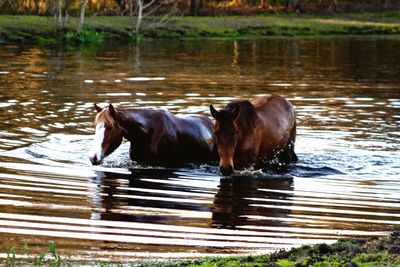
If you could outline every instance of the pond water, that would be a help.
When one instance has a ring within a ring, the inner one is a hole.
[[[305,244],[334,241],[340,238],[381,236],[400,227],[400,216],[400,38],[347,37],[314,39],[281,38],[253,40],[147,41],[138,46],[109,44],[96,48],[37,47],[6,45],[0,46],[0,181],[0,247],[22,247],[26,241],[33,253],[46,249],[49,240],[55,241],[63,255],[71,253],[74,259],[132,260],[143,257],[159,258],[246,253],[263,253]],[[300,161],[282,173],[266,170],[248,170],[236,173],[230,179],[220,176],[217,165],[190,165],[174,169],[139,165],[130,161],[128,154],[129,143],[125,142],[99,166],[92,166],[87,156],[93,140],[94,101],[103,107],[110,101],[116,106],[167,109],[176,114],[207,114],[210,103],[219,108],[236,98],[250,98],[266,94],[279,94],[288,98],[296,108],[298,129],[296,149]]]

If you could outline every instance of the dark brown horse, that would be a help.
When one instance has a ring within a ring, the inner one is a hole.
[[[97,112],[95,123],[96,133],[93,147],[89,154],[89,158],[93,165],[100,164],[103,159],[114,151],[121,143],[124,137],[131,143],[129,154],[132,160],[139,162],[148,164],[167,165],[178,165],[182,163],[200,163],[212,161],[217,159],[212,136],[213,132],[213,125],[211,121],[207,116],[199,115],[176,116],[165,110],[140,109],[132,108],[115,108],[110,104],[108,108],[102,109],[95,104]]]
[[[288,164],[297,160],[294,150],[296,131],[296,117],[294,108],[285,98],[275,95],[260,97],[256,98],[251,101],[243,100],[237,100],[230,103],[223,110],[217,111],[211,104],[210,109],[212,115],[216,121],[214,128],[215,141],[217,146],[220,159],[220,170],[223,175],[230,175],[234,169],[242,169],[252,166],[261,167],[271,162]]]

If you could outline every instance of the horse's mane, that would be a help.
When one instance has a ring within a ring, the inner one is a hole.
[[[95,127],[99,122],[103,122],[108,125],[114,128],[115,126],[115,120],[111,115],[111,114],[108,108],[104,108],[103,110],[98,113],[97,114],[95,118],[95,123],[94,121]]]
[[[230,111],[231,111],[237,106],[241,107],[240,108],[240,112],[236,122],[239,127],[243,129],[251,129],[255,127],[258,118],[257,113],[255,108],[251,102],[247,100],[237,100],[232,102],[231,102],[226,106],[225,110]]]

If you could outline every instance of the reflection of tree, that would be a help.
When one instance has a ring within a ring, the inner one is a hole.
[[[141,73],[141,61],[140,46],[139,44],[135,46],[134,67],[133,65],[134,71],[134,72],[136,75],[140,75]]]
[[[262,204],[266,204],[270,206],[276,205],[275,200],[279,201],[283,200],[287,200],[289,194],[284,191],[291,191],[293,188],[293,182],[292,178],[284,178],[274,179],[266,177],[259,178],[251,177],[242,176],[229,179],[221,179],[218,192],[215,196],[213,211],[213,227],[233,228],[244,225],[276,225],[280,223],[278,218],[287,217],[290,209],[279,209],[267,207],[262,207]],[[261,216],[269,219],[267,220],[252,219],[253,216]],[[254,206],[251,204],[260,204],[261,206]],[[259,189],[267,189],[271,191],[264,191]],[[276,220],[269,220],[271,218],[276,218]],[[280,202],[277,204],[282,205]]]

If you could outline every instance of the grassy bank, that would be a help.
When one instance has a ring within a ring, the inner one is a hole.
[[[331,245],[321,244],[310,246],[303,246],[298,248],[294,248],[289,251],[281,251],[268,255],[256,256],[234,257],[206,258],[198,260],[158,261],[145,261],[129,263],[113,263],[101,262],[85,263],[84,266],[142,266],[146,267],[155,266],[160,267],[185,266],[194,267],[198,266],[209,267],[220,267],[228,266],[232,267],[247,266],[265,266],[298,267],[306,266],[317,267],[330,266],[334,267],[345,266],[371,267],[380,266],[400,266],[400,232],[394,232],[390,236],[366,240],[341,240]],[[22,261],[17,256],[18,252],[15,248],[7,249],[8,257],[0,263],[6,266],[25,266],[29,265],[38,266],[79,266],[79,262],[73,262],[71,255],[67,257],[58,254],[55,243],[50,243],[48,251],[42,252],[38,255],[29,255],[29,249],[27,245],[19,251],[24,257]]]
[[[321,244],[310,246],[303,246],[298,248],[294,248],[289,251],[281,251],[270,255],[249,257],[226,258],[217,258],[205,259],[182,266],[201,266],[205,267],[212,266],[266,266],[295,267],[329,267],[351,266],[366,267],[387,266],[400,267],[400,232],[395,232],[389,236],[381,238],[368,240],[341,240],[331,245]]]
[[[312,36],[335,35],[368,35],[391,34],[400,34],[400,12],[387,12],[383,13],[371,13],[322,17],[296,14],[244,16],[236,17],[232,16],[212,17],[176,17],[168,24],[162,27],[143,31],[142,35],[146,38],[244,38],[272,36]],[[0,42],[24,42],[28,43],[59,42],[80,42],[88,40],[88,42],[111,39],[130,41],[132,37],[130,29],[131,21],[129,17],[94,16],[86,18],[86,36],[75,36],[74,34],[77,24],[77,19],[73,18],[60,30],[54,24],[53,18],[41,16],[4,16],[0,17]],[[155,16],[152,20],[159,20]]]

